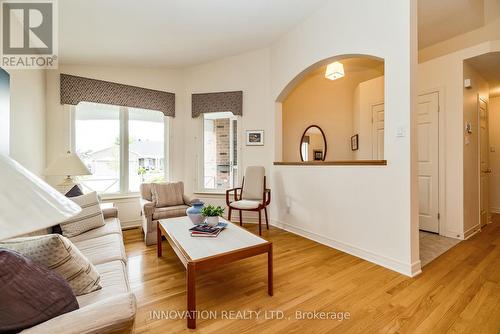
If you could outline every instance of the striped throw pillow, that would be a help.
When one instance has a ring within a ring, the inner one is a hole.
[[[78,215],[60,223],[61,230],[63,235],[70,238],[88,231],[105,225],[103,215],[101,210],[96,192],[92,192],[84,195],[70,198],[83,209]]]
[[[101,289],[100,276],[95,267],[89,261],[73,244],[69,239],[57,234],[51,234],[47,235],[12,239],[0,242],[0,248],[6,248],[17,252],[30,259],[35,263],[48,269],[56,272],[67,281],[76,296],[83,295]]]

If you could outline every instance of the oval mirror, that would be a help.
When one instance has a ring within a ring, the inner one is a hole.
[[[307,127],[302,136],[300,146],[300,151],[301,161],[325,161],[327,152],[327,144],[325,135],[323,131],[320,127],[315,125],[310,125],[312,126]]]

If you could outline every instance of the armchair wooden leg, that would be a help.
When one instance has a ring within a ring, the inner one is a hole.
[[[267,207],[264,208],[265,216],[266,226],[267,230],[269,230],[268,217],[267,211]]]
[[[239,220],[240,226],[243,226],[242,219],[242,210],[239,210]]]
[[[233,208],[229,207],[228,212],[228,220],[231,221],[232,209]]]
[[[259,220],[258,218],[259,226],[259,236],[261,236],[261,210],[258,210],[258,216]]]

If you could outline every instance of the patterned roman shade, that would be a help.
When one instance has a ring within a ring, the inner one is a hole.
[[[161,111],[166,116],[175,117],[175,94],[167,92],[126,85],[105,81],[64,74],[60,74],[60,100],[61,104],[77,105],[78,103],[83,101],[138,108]]]
[[[205,93],[201,94],[192,94],[192,117],[194,118],[199,116],[204,113],[223,112],[231,112],[235,115],[242,115],[243,95],[243,91],[236,91],[232,92]]]

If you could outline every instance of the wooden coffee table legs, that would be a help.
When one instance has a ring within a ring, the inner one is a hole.
[[[271,296],[273,296],[273,253],[272,244],[269,244],[269,248],[267,253],[268,255],[268,294]]]
[[[158,257],[162,257],[162,235],[165,235],[168,242],[185,267],[186,271],[187,303],[187,327],[191,329],[196,328],[196,276],[198,271],[207,270],[212,270],[222,265],[246,258],[267,253],[268,257],[268,294],[273,297],[273,252],[272,243],[268,242],[250,247],[244,248],[197,260],[192,260],[179,245],[177,241],[169,237],[168,233],[157,225],[157,253]]]
[[[157,256],[160,257],[162,256],[162,232],[160,228],[159,221],[157,223]]]
[[[196,327],[196,271],[194,263],[190,262],[187,266],[186,270],[187,282],[187,308],[188,312],[187,327],[191,329],[195,329]]]

